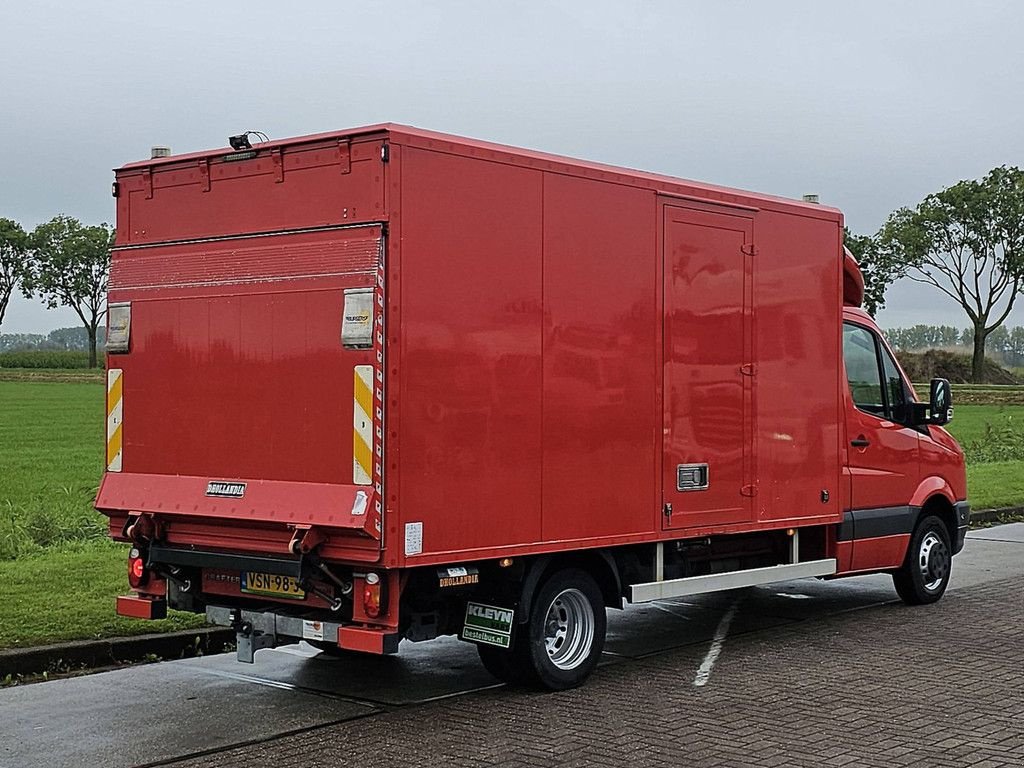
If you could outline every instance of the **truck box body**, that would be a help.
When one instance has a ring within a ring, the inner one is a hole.
[[[876,333],[866,315],[849,306],[862,285],[855,263],[843,258],[842,217],[835,209],[386,124],[259,145],[133,163],[116,171],[117,235],[109,286],[111,324],[126,334],[122,348],[108,354],[108,463],[96,507],[109,516],[112,536],[163,552],[202,551],[206,560],[175,555],[179,564],[203,565],[204,601],[236,581],[247,560],[312,555],[358,580],[365,569],[377,568],[394,594],[379,622],[344,611],[344,622],[395,629],[403,625],[396,594],[415,597],[415,568],[510,562],[515,558],[599,551],[627,571],[619,557],[631,545],[653,545],[628,556],[663,579],[663,542],[701,542],[725,561],[723,537],[738,533],[762,558],[783,546],[777,537],[805,531],[803,543],[791,547],[827,566],[801,575],[827,575],[899,567],[911,538],[913,519],[854,531],[857,477],[905,476],[899,495],[861,506],[920,511],[939,492],[950,508],[964,498],[961,455],[940,427],[895,425],[912,447],[876,466],[851,460],[849,416],[855,409],[844,374],[843,318]],[[944,447],[935,465],[961,462],[950,477],[919,487],[916,435],[923,429]],[[332,597],[311,591],[306,606],[323,608]]]
[[[840,398],[828,398],[808,412],[822,390],[839,393],[840,215],[834,210],[504,150],[392,126],[274,146],[260,158],[231,162],[207,155],[121,170],[110,303],[131,302],[131,355],[110,357],[123,379],[122,470],[105,477],[98,506],[119,513],[150,511],[166,515],[171,542],[201,534],[235,547],[284,548],[293,522],[333,528],[330,544],[361,560],[377,547],[388,567],[673,536],[841,519]],[[387,495],[381,521],[350,519],[353,500],[353,369],[375,363],[374,351],[342,348],[344,289],[375,286],[378,266],[385,271],[384,377],[374,438]],[[703,494],[676,493],[676,466],[708,463],[709,489]],[[246,481],[244,501],[205,496],[209,481]]]

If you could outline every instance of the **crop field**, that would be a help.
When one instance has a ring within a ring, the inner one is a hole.
[[[91,508],[102,468],[104,437],[104,387],[101,375],[94,372],[48,372],[8,370],[0,380],[0,648],[75,639],[129,634],[198,626],[202,617],[178,613],[156,624],[115,617],[113,597],[127,589],[125,547],[106,541],[106,520]],[[961,442],[968,457],[969,498],[974,509],[1024,505],[1024,405],[957,405],[950,429]]]

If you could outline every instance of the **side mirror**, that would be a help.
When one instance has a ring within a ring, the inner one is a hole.
[[[951,386],[948,380],[940,378],[933,378],[930,384],[930,416],[929,423],[940,426],[946,424],[951,420],[953,415]]]

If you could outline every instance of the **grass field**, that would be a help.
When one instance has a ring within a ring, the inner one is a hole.
[[[91,507],[102,468],[104,417],[103,384],[93,381],[82,383],[18,382],[0,381],[0,560],[8,559],[60,543],[100,537],[104,531],[103,522]]]
[[[105,519],[91,508],[103,462],[104,386],[94,375],[83,382],[0,381],[0,648],[86,638],[132,634],[201,625],[200,617],[178,613],[165,622],[153,623],[119,618],[114,614],[114,597],[127,589],[125,548],[106,540]]]
[[[0,562],[0,583],[3,597],[0,601],[0,648],[24,647],[70,640],[90,639],[193,628],[205,624],[202,616],[171,611],[168,619],[155,622],[141,621],[117,616],[114,610],[114,596],[127,593],[126,546],[102,540],[54,547],[43,553],[22,557],[15,561]]]
[[[104,388],[101,375],[91,371],[70,379],[44,379],[37,370],[24,374],[11,370],[13,380],[0,380],[0,648],[72,639],[122,635],[199,625],[202,617],[177,613],[165,622],[155,623],[116,618],[113,597],[127,590],[124,547],[106,541],[105,519],[93,511],[92,503],[102,469]],[[964,445],[969,458],[968,477],[970,499],[973,509],[1024,505],[1024,405],[960,405],[949,428]]]

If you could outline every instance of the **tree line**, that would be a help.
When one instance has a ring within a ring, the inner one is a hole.
[[[97,366],[97,342],[100,325],[106,313],[106,297],[111,248],[114,240],[113,230],[108,224],[84,225],[75,218],[60,215],[28,232],[18,222],[0,217],[0,323],[1,327],[10,300],[17,289],[30,298],[39,298],[48,308],[69,307],[78,315],[87,338],[90,369]]]
[[[920,324],[912,327],[886,329],[885,334],[891,345],[898,351],[914,351],[930,349],[950,349],[959,348],[972,349],[974,342],[974,328],[959,329],[953,326]],[[1024,366],[1024,326],[1008,327],[1004,324],[991,332],[986,341],[986,351],[989,356],[999,359],[1006,365],[1015,367]]]
[[[905,278],[924,284],[957,303],[969,318],[973,379],[980,382],[987,346],[1006,321],[1024,287],[1024,172],[1015,167],[999,166],[979,180],[964,180],[926,197],[916,206],[897,209],[875,235],[846,234],[846,244],[860,264],[865,280],[865,307],[872,315],[884,306],[885,290],[897,279]]]
[[[48,351],[69,351],[84,352],[89,350],[89,340],[88,335],[84,327],[67,327],[55,329],[47,334],[25,333],[0,333],[0,353],[6,352],[39,350]],[[97,335],[97,345],[101,349],[105,342],[105,327],[99,327]]]

